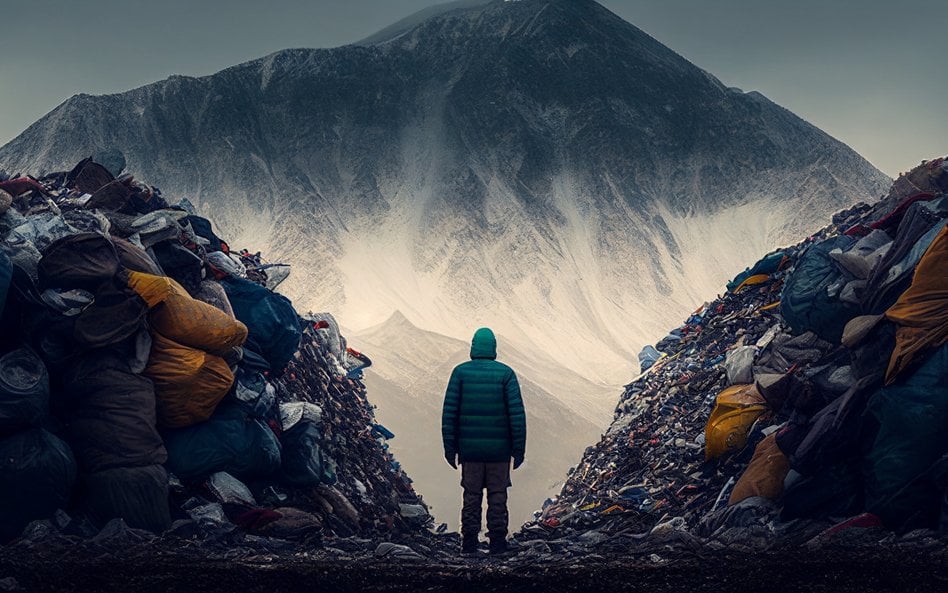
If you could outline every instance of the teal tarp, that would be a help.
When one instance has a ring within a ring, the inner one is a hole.
[[[840,300],[838,296],[848,278],[828,254],[834,249],[839,248],[845,251],[854,241],[850,237],[838,236],[811,246],[800,258],[795,268],[786,281],[781,297],[780,312],[795,334],[812,331],[825,340],[839,344],[845,324],[859,313],[856,307]]]
[[[863,461],[867,510],[880,516],[889,528],[900,529],[928,526],[937,515],[940,501],[940,494],[927,480],[928,471],[948,450],[948,345],[940,347],[908,380],[881,389],[870,398],[867,408],[867,425],[878,425]]]
[[[728,291],[733,292],[742,283],[751,276],[761,274],[771,274],[777,271],[786,254],[782,251],[776,251],[776,252],[766,255],[752,266],[746,269],[735,277],[732,281],[727,284]]]

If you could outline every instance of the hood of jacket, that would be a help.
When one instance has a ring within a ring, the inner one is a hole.
[[[496,359],[496,339],[494,333],[490,328],[480,328],[475,333],[472,340],[470,355],[471,359]]]

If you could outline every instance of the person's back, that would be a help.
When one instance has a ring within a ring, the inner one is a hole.
[[[464,503],[462,510],[462,552],[475,552],[481,524],[481,505],[484,488],[488,493],[487,525],[492,554],[506,552],[506,538],[508,526],[507,489],[510,485],[510,463],[516,470],[524,460],[526,433],[526,420],[518,380],[512,368],[496,361],[496,338],[489,328],[480,328],[472,339],[471,360],[455,367],[448,383],[442,414],[442,432],[445,456],[451,467],[461,462]]]

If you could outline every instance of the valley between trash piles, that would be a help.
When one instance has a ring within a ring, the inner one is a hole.
[[[938,158],[900,177],[882,200],[837,214],[830,225],[798,244],[767,255],[733,280],[725,294],[699,308],[683,325],[640,355],[643,371],[621,394],[613,423],[570,473],[562,492],[514,535],[506,558],[460,559],[455,534],[438,533],[410,479],[388,451],[389,430],[377,423],[360,376],[371,358],[348,347],[330,313],[299,315],[275,289],[290,270],[246,250],[233,250],[185,200],[172,205],[154,188],[123,173],[124,163],[107,154],[41,178],[0,178],[0,314],[0,501],[0,591],[122,591],[441,590],[856,591],[871,590],[927,591],[948,588],[948,436],[946,240],[948,165]]]

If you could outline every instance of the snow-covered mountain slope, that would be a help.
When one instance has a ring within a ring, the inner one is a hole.
[[[382,322],[398,309],[416,326],[465,340],[475,326],[491,325],[522,352],[544,352],[556,362],[600,383],[618,382],[629,375],[637,349],[716,292],[749,258],[796,238],[842,206],[880,195],[890,180],[847,147],[759,94],[730,88],[591,0],[525,0],[463,3],[409,20],[361,44],[328,50],[287,50],[201,78],[175,77],[118,95],[72,97],[0,150],[0,166],[11,171],[62,168],[101,148],[122,150],[130,167],[174,195],[185,195],[221,224],[236,246],[255,245],[296,268],[283,288],[302,308],[337,310],[341,323],[356,330]]]
[[[441,406],[448,379],[454,366],[469,359],[470,343],[416,328],[399,312],[384,323],[350,337],[350,344],[373,357],[373,366],[365,373],[365,383],[376,405],[379,420],[397,435],[388,445],[414,479],[416,489],[423,494],[437,520],[457,528],[461,499],[458,472],[450,468],[443,458],[440,429]],[[510,493],[511,524],[515,527],[532,517],[532,513],[543,499],[556,493],[562,485],[558,480],[579,460],[586,445],[601,437],[600,427],[608,424],[610,412],[601,417],[601,406],[586,406],[586,413],[596,421],[583,417],[581,400],[565,402],[539,384],[557,384],[566,389],[586,389],[584,396],[614,403],[614,393],[601,392],[582,378],[531,353],[519,352],[502,335],[498,335],[498,359],[512,366],[518,374],[528,418],[527,462],[513,474],[514,487]]]

